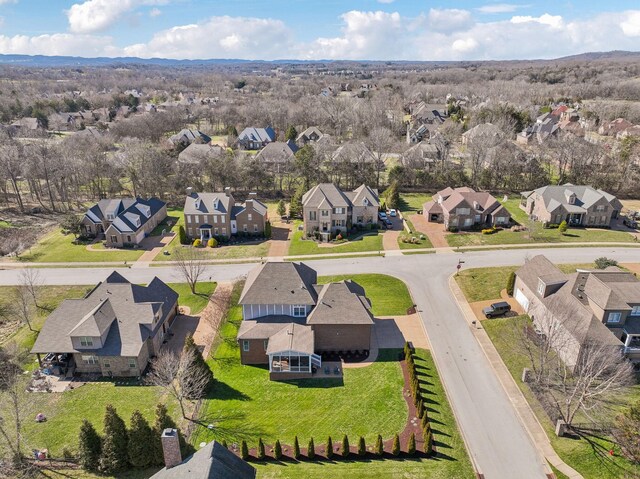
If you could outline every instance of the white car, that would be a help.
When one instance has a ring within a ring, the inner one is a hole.
[[[398,216],[397,215],[397,211],[394,209],[390,209],[389,212],[389,216],[394,217]]]

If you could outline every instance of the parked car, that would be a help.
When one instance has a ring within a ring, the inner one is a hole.
[[[385,218],[384,222],[385,224],[389,229],[393,227],[393,223],[389,218]]]
[[[637,221],[629,217],[624,217],[623,220],[623,224],[628,227],[633,229],[637,229],[638,225]]]
[[[394,217],[398,216],[397,215],[397,213],[396,209],[390,209],[389,212],[389,216]]]
[[[381,212],[378,213],[379,220],[384,221],[387,217],[386,213],[381,211]]]
[[[503,315],[511,311],[511,305],[507,302],[497,302],[499,303],[494,303],[487,307],[482,310],[482,311],[486,318],[491,318]]]

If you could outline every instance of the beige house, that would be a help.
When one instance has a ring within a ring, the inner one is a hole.
[[[166,203],[156,198],[147,199],[135,198],[127,198],[123,199],[105,199],[100,201],[86,212],[82,222],[82,235],[92,238],[105,239],[107,247],[118,247],[139,245],[141,241],[153,231],[167,216]]]
[[[140,376],[146,369],[150,358],[157,355],[177,313],[178,294],[158,278],[154,278],[147,286],[132,284],[117,272],[113,272],[105,281],[100,283],[82,299],[66,299],[49,315],[36,340],[31,352],[37,355],[41,366],[48,368],[55,374],[70,376],[77,372],[119,377]]]
[[[550,338],[555,349],[569,367],[574,367],[579,361],[581,351],[588,342],[608,345],[619,348],[633,362],[640,363],[640,281],[631,273],[612,267],[602,270],[586,270],[566,275],[543,255],[538,255],[525,263],[516,273],[514,296],[531,318],[535,325]]]
[[[304,233],[308,235],[318,232],[327,238],[338,231],[345,232],[349,230],[354,226],[363,226],[377,224],[377,216],[380,203],[377,190],[370,188],[364,184],[352,191],[343,191],[333,184],[324,183],[316,186],[304,194],[302,199],[304,226]]]
[[[521,193],[521,207],[531,218],[545,223],[558,224],[565,220],[569,226],[587,226],[610,227],[612,220],[618,218],[622,205],[616,197],[602,190],[597,190],[589,186],[577,186],[568,183],[564,185],[551,185],[539,188],[535,190]]]
[[[508,225],[511,219],[511,215],[506,208],[487,192],[477,192],[470,188],[464,187],[454,189],[449,187],[435,194],[433,199],[423,205],[423,213],[428,222],[443,223],[446,229],[452,229],[467,230],[479,227],[504,226]]]
[[[267,217],[267,207],[257,199],[255,193],[250,193],[245,203],[237,203],[228,187],[223,193],[195,193],[188,190],[184,206],[185,232],[190,239],[199,239],[204,242],[212,238],[228,238],[233,235],[260,236],[264,234]]]

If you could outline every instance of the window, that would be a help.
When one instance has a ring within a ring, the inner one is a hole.
[[[456,215],[469,215],[470,213],[470,208],[456,208]]]
[[[604,212],[608,209],[606,205],[597,205],[596,207],[596,211],[599,212]]]
[[[135,369],[137,366],[136,359],[134,358],[130,358],[129,361],[129,368],[131,369]]]
[[[544,295],[545,289],[545,283],[541,280],[539,278],[537,290],[538,294],[543,295]]]
[[[339,207],[341,208],[335,208],[334,211],[335,214],[344,214],[344,208]]]
[[[248,231],[248,227],[247,224],[244,224],[243,227],[243,231],[246,232]]]
[[[630,311],[630,316],[640,316],[640,305],[635,305],[637,306],[633,306],[631,312]]]
[[[127,242],[130,243],[131,243],[131,236],[129,235],[127,235]]]
[[[248,214],[247,217],[249,222],[250,221],[252,220],[252,214]]]
[[[214,228],[214,235],[217,236],[218,234],[218,228]]]
[[[325,216],[323,217],[329,216],[329,210],[321,210],[321,216]]]
[[[195,215],[195,222],[198,223],[199,223],[199,215]]]
[[[610,323],[619,323],[621,320],[621,313],[619,312],[610,312],[608,316],[608,318],[607,322]]]
[[[227,232],[226,231],[226,227],[224,228],[222,228],[222,235],[225,236],[226,236]]]
[[[114,215],[112,214],[107,214],[107,220],[112,221],[114,220]]]
[[[103,360],[103,367],[107,369],[111,368],[110,363],[110,361],[108,360]]]
[[[363,223],[363,217],[361,216],[357,216],[356,221],[358,223]]]
[[[306,313],[306,307],[303,305],[293,305],[292,310],[292,315],[295,317],[304,317]]]
[[[309,211],[309,220],[313,221],[317,220],[317,212],[315,211]]]
[[[557,214],[556,216],[555,223],[560,224],[562,221],[562,214]]]
[[[266,351],[268,347],[268,340],[264,340],[263,342],[264,350]]]
[[[254,224],[254,232],[258,233],[256,232],[258,232],[258,225],[256,224]]]
[[[192,220],[192,216],[191,215],[187,215],[187,221],[189,224]]]
[[[87,356],[83,355],[82,357],[82,361],[87,365],[97,365],[99,364],[98,359],[96,356],[89,355]]]
[[[248,352],[250,349],[249,343],[250,344],[248,340],[243,340],[242,343],[242,347],[243,351]]]
[[[606,224],[607,222],[607,216],[603,216],[605,215],[601,216],[601,224]]]
[[[93,346],[93,338],[91,337],[80,337],[80,343],[82,347],[89,347]]]
[[[117,243],[118,241],[118,239],[116,235],[112,235],[111,238],[111,242],[113,243]]]
[[[217,215],[213,215],[213,223],[216,224],[218,223],[218,217]]]

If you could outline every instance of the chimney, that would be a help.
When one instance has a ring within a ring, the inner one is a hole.
[[[230,197],[231,192],[231,188],[229,187],[225,187],[224,190],[225,195],[228,197]]]
[[[187,187],[186,190],[186,194],[187,196],[191,196],[193,193],[193,188],[191,187]]]
[[[257,193],[255,192],[250,192],[248,196],[249,199],[253,200],[257,199]]]
[[[181,463],[182,459],[180,448],[178,433],[176,429],[167,428],[163,430],[161,437],[161,441],[163,452],[164,460],[167,470]]]

